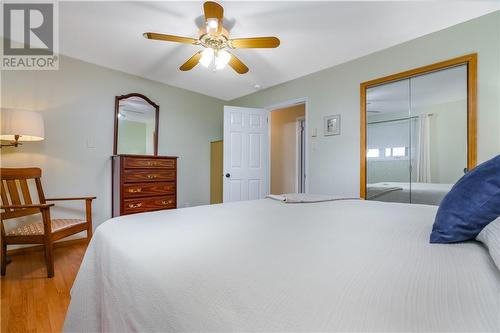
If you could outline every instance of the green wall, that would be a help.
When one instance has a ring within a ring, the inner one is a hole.
[[[146,154],[146,123],[125,120],[119,119],[119,126],[117,148],[117,152],[120,154],[135,154],[142,155]]]

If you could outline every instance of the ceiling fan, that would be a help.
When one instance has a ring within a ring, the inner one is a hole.
[[[199,63],[208,68],[210,67],[216,70],[223,69],[229,64],[237,73],[242,74],[246,73],[250,70],[245,64],[226,49],[253,48],[277,48],[280,44],[280,40],[275,37],[263,37],[245,38],[229,39],[229,33],[223,26],[223,7],[216,2],[208,1],[203,4],[204,10],[205,22],[204,26],[199,30],[199,39],[190,38],[151,32],[144,33],[143,36],[148,39],[175,42],[202,46],[205,48],[195,54],[182,65],[178,68],[183,71],[189,71]]]

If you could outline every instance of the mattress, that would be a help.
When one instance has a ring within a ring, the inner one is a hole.
[[[453,184],[426,183],[414,182],[410,183],[394,182],[384,182],[380,183],[372,183],[367,185],[367,198],[373,200],[388,202],[395,202],[408,203],[412,203],[432,205],[439,205],[444,196],[451,190]],[[410,196],[410,187],[411,189],[411,199]]]
[[[457,244],[430,244],[428,240],[437,207],[431,206],[352,200],[286,205],[273,199],[258,200],[138,214],[111,219],[98,227],[88,248],[71,292],[71,300],[64,327],[65,332],[105,331],[109,332],[200,331],[363,331],[421,332],[438,331],[498,332],[500,328],[500,273],[482,244],[474,241]]]

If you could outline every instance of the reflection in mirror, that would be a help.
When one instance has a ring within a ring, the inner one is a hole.
[[[117,126],[117,154],[151,155],[155,155],[155,150],[156,108],[143,98],[136,96],[133,96],[118,100],[118,111],[117,115],[118,119]]]
[[[463,65],[411,78],[411,117],[417,120],[417,147],[416,155],[412,162],[412,168],[417,183],[444,184],[439,187],[447,192],[456,181],[462,176],[467,167],[467,66]]]
[[[367,127],[367,154],[366,158],[367,186],[367,199],[385,201],[438,205],[444,196],[467,169],[467,65],[461,65],[394,82],[381,85],[367,89]]]
[[[394,82],[367,89],[367,127],[367,200],[393,201],[410,203],[410,175],[409,162],[413,140],[411,141],[409,127],[411,123],[409,116],[410,108],[410,81],[408,79]]]

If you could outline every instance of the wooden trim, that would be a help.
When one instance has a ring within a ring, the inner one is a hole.
[[[468,120],[467,124],[468,134],[467,143],[468,153],[467,166],[470,171],[477,165],[477,54],[472,54],[468,60],[467,65],[468,63]]]
[[[115,155],[117,154],[117,150],[118,130],[118,120],[119,100],[120,100],[119,96],[115,96],[115,109],[114,118],[113,123],[114,121],[114,130],[113,149],[113,155]]]
[[[11,200],[13,206],[17,205],[21,205],[21,203],[16,183],[14,179],[8,179],[10,180],[6,180],[7,188],[8,189]],[[11,207],[9,208],[13,208],[15,207]]]
[[[1,170],[0,179],[5,180],[30,179],[33,178],[40,178],[41,176],[41,169],[39,168],[1,168]]]
[[[150,99],[146,96],[138,93],[132,93],[128,94],[119,96],[115,96],[115,103],[114,126],[114,132],[113,151],[113,155],[117,155],[118,126],[119,101],[122,99],[126,99],[132,97],[138,97],[143,99],[155,108],[155,122],[154,145],[154,156],[158,156],[158,143],[159,121],[159,105],[155,103]],[[150,154],[146,156],[151,156]]]
[[[24,204],[10,205],[2,205],[1,204],[0,209],[21,209],[34,208],[39,209],[48,208],[56,205],[51,203],[52,204],[30,204],[22,205]]]
[[[145,158],[164,159],[177,159],[180,157],[176,156],[168,156],[164,155],[158,156],[149,155],[131,154],[116,154],[111,156],[111,158],[115,157],[126,157],[141,158]]]
[[[118,96],[117,96],[119,100],[122,99],[126,99],[132,97],[137,97],[141,98],[145,100],[154,107],[159,109],[159,105],[154,102],[146,96],[142,94],[138,93],[129,93],[129,94]]]
[[[154,143],[154,156],[157,156],[158,154],[158,146],[159,128],[159,105],[155,105],[156,110],[155,113],[155,124]]]
[[[30,193],[28,183],[26,179],[20,179],[19,182],[24,200],[24,204],[32,204],[31,196]]]
[[[5,244],[9,245],[30,244],[44,244],[45,242],[45,237],[42,233],[41,235],[4,235],[3,238],[2,242]]]
[[[88,229],[88,224],[86,223],[82,223],[80,224],[74,225],[70,227],[60,230],[53,232],[52,233],[52,241],[56,241],[60,239],[65,238],[74,234],[89,230]]]
[[[438,71],[450,67],[454,67],[462,64],[466,64],[472,61],[477,61],[477,53],[469,54],[468,55],[462,56],[447,60],[413,69],[368,81],[361,83],[366,87],[371,87],[387,83],[392,81],[396,81],[411,77],[422,75],[431,72]]]
[[[49,201],[72,201],[89,200],[93,200],[97,198],[94,196],[88,196],[86,197],[75,197],[57,198],[47,198],[44,200]]]
[[[7,250],[7,254],[10,255],[16,255],[28,252],[44,250],[44,245],[34,245],[36,246],[32,246],[14,249]],[[69,246],[77,244],[87,244],[88,242],[87,238],[77,238],[79,239],[74,239],[55,242],[54,243],[53,242],[54,248],[57,248]]]
[[[361,132],[360,141],[360,198],[365,199],[366,197],[366,88],[362,83],[361,88],[360,97],[361,101],[360,116],[360,134]]]
[[[468,116],[467,139],[468,144],[467,151],[467,166],[469,170],[473,169],[476,165],[477,161],[477,53],[473,53],[421,67],[361,83],[360,86],[360,183],[360,198],[366,198],[366,101],[366,89],[387,83],[421,75],[465,64],[467,65],[468,75],[467,79],[468,93],[467,118]]]

